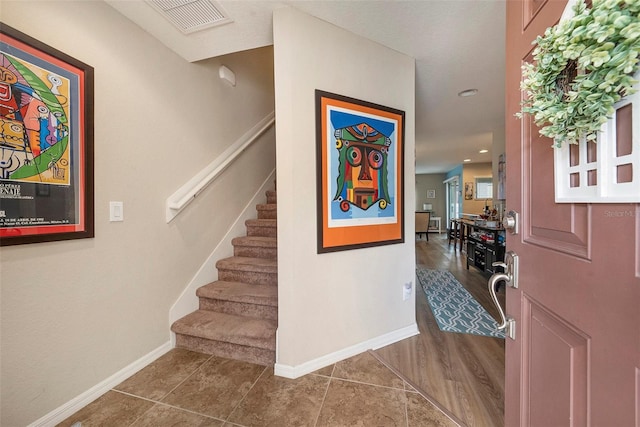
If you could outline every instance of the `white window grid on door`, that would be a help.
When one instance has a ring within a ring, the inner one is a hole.
[[[571,149],[570,144],[563,144],[561,148],[555,148],[554,167],[555,179],[555,199],[557,203],[629,203],[640,202],[640,91],[625,98],[615,105],[616,112],[610,120],[604,123],[597,138],[597,143],[582,141],[577,147],[578,153],[577,157],[574,149],[574,162],[571,161]],[[631,109],[631,153],[618,155],[617,124],[616,113],[629,104]],[[618,170],[622,167],[631,172],[631,179],[625,182],[618,182]],[[588,149],[595,150],[595,156],[589,156]],[[633,77],[638,78],[639,72]]]

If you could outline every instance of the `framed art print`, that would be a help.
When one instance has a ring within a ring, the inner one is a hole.
[[[93,68],[2,23],[0,29],[0,246],[94,237],[93,170]]]
[[[317,170],[318,253],[329,252],[404,242],[404,112],[399,110],[327,92],[316,90],[315,96],[316,108]]]
[[[473,200],[474,188],[474,183],[472,182],[465,182],[464,187],[464,199],[467,200]]]

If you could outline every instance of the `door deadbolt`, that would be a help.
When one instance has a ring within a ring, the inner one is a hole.
[[[516,211],[510,210],[507,214],[504,221],[504,227],[508,230],[513,234],[518,234],[519,230],[519,215]]]

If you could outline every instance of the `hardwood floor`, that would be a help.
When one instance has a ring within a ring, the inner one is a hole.
[[[454,418],[462,426],[480,426],[495,427],[504,425],[504,339],[440,331],[421,287],[416,286],[416,314],[420,335],[374,351],[376,355],[416,387],[435,404]],[[430,241],[416,240],[416,262],[418,266],[434,269],[449,270],[490,314],[497,319],[498,313],[491,300],[487,288],[488,276],[471,267],[467,271],[465,254],[449,246],[445,235],[431,234]],[[504,288],[497,294],[504,307]]]

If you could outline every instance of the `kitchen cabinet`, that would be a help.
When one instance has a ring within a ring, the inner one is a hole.
[[[474,224],[467,224],[467,269],[471,266],[475,267],[484,272],[492,274],[496,271],[496,267],[492,267],[494,262],[500,262],[504,261],[505,249],[504,228],[490,227]]]

